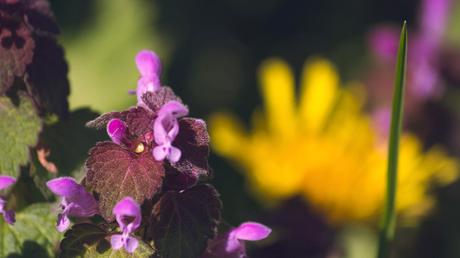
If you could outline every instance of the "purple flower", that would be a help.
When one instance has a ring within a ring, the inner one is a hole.
[[[116,119],[111,119],[107,124],[107,132],[111,139],[114,143],[120,144],[125,135],[126,129],[126,125],[122,120],[115,118]]]
[[[161,67],[161,63],[159,58],[157,54],[152,51],[148,50],[141,50],[137,55],[135,59],[137,67],[140,73],[140,77],[137,84],[136,95],[137,95],[138,105],[143,104],[142,97],[146,92],[153,92],[157,90],[161,85],[160,81]]]
[[[242,258],[247,257],[246,252],[245,241],[256,241],[264,239],[271,233],[271,229],[264,225],[254,222],[244,222],[239,227],[231,229],[230,231],[222,235],[218,236],[209,243],[206,251],[203,258]]]
[[[172,146],[172,143],[178,134],[179,132],[179,125],[177,119],[188,114],[188,109],[184,105],[177,101],[170,101],[162,106],[158,113],[158,115],[154,122],[154,138],[157,145],[153,150],[153,155],[156,160],[161,161],[167,158],[170,162],[174,163],[180,160],[181,154],[181,150],[176,147]]]
[[[440,56],[442,48],[441,41],[443,36],[449,9],[450,0],[423,0],[420,11],[419,29],[411,34],[409,42],[407,81],[408,90],[407,103],[409,110],[416,109],[410,106],[416,106],[422,101],[432,98],[438,97],[442,92],[442,81],[440,69]],[[391,26],[380,26],[373,30],[369,37],[370,49],[381,62],[386,66],[391,67],[391,69],[380,69],[381,73],[393,72],[393,66],[396,61],[396,57],[399,40],[399,29]],[[382,76],[373,76],[376,78],[371,78],[371,82],[376,100],[380,101],[383,95],[391,96],[391,94],[382,94],[380,89],[392,89],[386,85],[381,85],[380,81]],[[391,79],[384,84],[392,84]],[[389,96],[386,104],[390,103]]]
[[[111,240],[111,245],[113,249],[117,250],[124,247],[127,252],[132,253],[134,252],[138,245],[138,240],[134,237],[131,236],[131,233],[135,231],[140,225],[141,221],[141,210],[139,205],[130,197],[125,197],[114,206],[113,211],[117,222],[123,233],[119,234],[112,235]]]
[[[14,211],[10,210],[5,210],[6,202],[7,204],[6,200],[0,197],[0,212],[3,216],[4,220],[9,224],[13,224],[15,221],[15,215]],[[0,190],[2,190],[8,187],[16,182],[16,179],[10,176],[0,176]]]
[[[62,197],[60,205],[62,212],[58,216],[57,225],[57,229],[59,232],[63,232],[69,227],[70,223],[69,216],[76,217],[90,217],[98,213],[98,204],[92,195],[86,191],[84,187],[76,182],[73,178],[69,177],[60,177],[47,182],[47,187],[55,194]]]

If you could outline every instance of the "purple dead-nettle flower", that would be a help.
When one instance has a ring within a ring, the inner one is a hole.
[[[209,243],[206,251],[203,258],[243,258],[247,257],[246,252],[245,241],[256,241],[264,239],[268,237],[272,230],[266,226],[259,223],[253,222],[244,222],[238,228],[234,228],[222,235],[218,236]]]
[[[130,235],[140,226],[141,220],[141,210],[139,204],[130,197],[125,197],[114,206],[113,211],[122,233],[118,234],[112,235],[111,240],[111,245],[113,249],[117,250],[124,247],[127,252],[132,253],[134,252],[138,245],[138,240]]]
[[[126,124],[122,120],[115,118],[116,119],[111,119],[107,124],[107,132],[113,142],[119,144],[121,143],[123,138],[124,138],[126,131]]]
[[[158,115],[154,122],[154,138],[157,145],[153,150],[153,156],[157,161],[161,161],[167,158],[170,162],[174,163],[180,160],[181,154],[181,150],[176,147],[172,146],[172,143],[178,134],[179,132],[179,124],[177,120],[179,118],[188,115],[188,109],[184,105],[177,101],[170,101],[162,106],[158,113]]]
[[[0,197],[0,212],[3,216],[4,220],[9,224],[13,224],[15,221],[15,215],[14,211],[10,210],[5,210],[5,207],[7,203],[6,200]],[[0,190],[7,188],[16,182],[16,179],[10,176],[0,176]]]
[[[136,93],[138,102],[138,106],[139,105],[143,104],[142,96],[147,92],[153,92],[160,88],[161,84],[160,80],[161,68],[161,63],[159,58],[157,54],[152,51],[148,50],[141,50],[137,55],[135,59],[137,67],[141,75],[138,81],[137,86]]]
[[[72,177],[60,177],[47,182],[47,187],[55,194],[62,197],[60,205],[62,210],[58,217],[56,228],[59,232],[63,232],[69,227],[70,223],[69,217],[78,217],[83,218],[90,217],[98,213],[98,204],[92,195],[86,191],[84,187],[76,182]]]

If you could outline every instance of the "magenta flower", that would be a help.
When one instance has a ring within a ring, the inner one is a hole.
[[[135,231],[140,225],[141,221],[141,210],[139,205],[130,197],[125,197],[114,206],[113,211],[122,233],[118,234],[112,235],[111,240],[111,245],[113,249],[117,250],[124,247],[127,252],[132,253],[134,252],[138,245],[138,240],[134,237],[131,236],[131,233]]]
[[[4,220],[9,224],[14,224],[15,220],[15,215],[14,211],[10,210],[5,210],[5,207],[7,203],[6,200],[0,197],[0,212],[3,216]],[[0,176],[0,190],[7,188],[16,182],[16,179],[10,176]]]
[[[141,50],[137,55],[135,59],[137,67],[141,75],[138,81],[137,86],[136,92],[138,103],[138,105],[143,104],[142,96],[147,92],[153,92],[160,88],[161,84],[160,81],[161,67],[161,63],[159,58],[157,54],[152,51],[148,50]]]
[[[98,213],[98,204],[92,195],[86,191],[84,187],[76,182],[72,177],[61,177],[59,178],[53,179],[47,182],[47,187],[55,194],[62,197],[60,205],[62,212],[58,216],[56,228],[59,232],[63,232],[69,227],[70,223],[69,216],[83,218],[90,217]]]
[[[420,11],[419,29],[411,34],[409,42],[407,81],[408,88],[407,95],[408,110],[412,110],[412,105],[416,105],[425,100],[439,96],[442,92],[442,81],[440,69],[440,57],[442,48],[441,41],[443,36],[450,5],[450,0],[423,0]],[[380,69],[381,73],[387,74],[383,76],[374,76],[371,80],[375,97],[380,100],[383,95],[390,99],[392,93],[381,93],[382,89],[392,89],[386,85],[381,85],[381,77],[386,77],[393,78],[386,73],[393,72],[393,66],[396,61],[396,56],[399,40],[399,29],[391,26],[381,26],[374,29],[370,35],[369,41],[371,52],[389,69]],[[384,83],[391,85],[392,81],[389,80]],[[389,103],[391,100],[385,100]]]
[[[181,150],[176,147],[172,146],[172,143],[175,139],[179,132],[179,124],[177,119],[184,116],[188,114],[188,109],[184,105],[177,101],[170,101],[162,106],[158,113],[158,115],[154,122],[154,138],[157,145],[153,150],[153,156],[157,161],[161,161],[167,158],[170,162],[174,163],[180,160],[181,154]]]
[[[115,118],[113,119],[111,119],[107,124],[107,132],[113,142],[117,144],[120,144],[125,135],[126,129],[126,124],[122,120]]]
[[[230,231],[222,235],[218,236],[210,242],[206,251],[203,258],[243,258],[247,257],[246,252],[245,241],[256,241],[264,239],[268,237],[272,230],[266,226],[259,223],[253,222],[244,222],[239,227],[231,229]]]

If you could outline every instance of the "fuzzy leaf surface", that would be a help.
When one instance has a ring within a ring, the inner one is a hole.
[[[3,219],[0,219],[0,257],[35,257],[39,258],[44,257],[55,257],[55,249],[62,235],[55,229],[56,214],[52,212],[52,206],[48,204],[34,204],[16,214],[16,223],[13,225],[6,224]]]
[[[139,241],[139,245],[133,254],[127,253],[124,249],[116,250],[111,249],[110,240],[110,234],[104,229],[93,224],[83,223],[85,224],[76,224],[69,230],[65,234],[60,246],[61,250],[60,257],[64,258],[83,257],[92,257],[123,258],[127,257],[138,258],[150,257],[154,253],[154,249],[140,239]]]
[[[116,203],[124,197],[129,196],[141,204],[147,199],[151,199],[153,196],[161,187],[164,175],[164,168],[162,163],[155,161],[150,151],[146,149],[143,153],[138,154],[130,151],[112,142],[100,142],[90,150],[89,157],[85,163],[87,174],[85,180],[86,185],[90,191],[94,192],[99,200],[101,214],[105,219],[109,221],[113,220],[112,210]]]
[[[199,179],[198,178],[209,175],[210,168],[208,164],[209,146],[209,136],[205,122],[201,119],[187,118],[179,119],[179,133],[174,142],[173,145],[179,148],[182,152],[181,159],[177,162],[170,165],[179,171],[179,172],[184,173],[190,177]]]
[[[142,99],[147,106],[155,113],[157,113],[162,106],[168,102],[173,100],[177,101],[182,102],[180,98],[176,96],[172,89],[168,87],[160,87],[159,89],[154,92],[149,92],[145,93],[142,97]]]
[[[0,157],[0,174],[16,177],[19,175],[20,170],[20,166],[28,164],[29,158],[29,147],[34,146],[37,142],[39,132],[41,128],[41,121],[37,115],[30,98],[20,94],[19,99],[19,107],[16,107],[8,97],[0,97],[0,136],[0,147],[2,150]]]
[[[166,258],[196,258],[201,256],[207,245],[208,240],[214,237],[221,217],[221,213],[222,205],[217,192],[211,185],[199,185],[181,192],[172,191],[165,193],[155,205],[152,214],[150,233],[155,242],[161,257]]]

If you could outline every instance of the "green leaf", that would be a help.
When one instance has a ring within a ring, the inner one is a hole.
[[[142,240],[139,240],[139,245],[133,254],[127,253],[124,249],[116,250],[111,249],[110,238],[111,233],[109,233],[101,227],[91,224],[86,223],[84,224],[77,224],[65,233],[65,236],[60,245],[61,251],[60,257],[64,258],[71,257],[102,257],[119,258],[130,257],[135,258],[148,257],[154,254],[155,250]]]
[[[45,126],[40,138],[40,145],[32,154],[32,161],[30,169],[30,173],[37,186],[45,196],[50,197],[50,193],[45,184],[50,179],[61,176],[71,176],[75,177],[75,174],[81,170],[87,157],[89,149],[98,141],[102,140],[105,136],[105,132],[94,130],[86,127],[84,124],[98,114],[89,109],[83,108],[74,111],[67,117],[55,123]],[[39,162],[38,155],[45,155],[46,152],[45,164]],[[56,166],[57,172],[54,172],[45,166]]]
[[[162,258],[193,258],[200,257],[203,253],[207,245],[208,240],[215,236],[218,224],[220,222],[222,205],[217,192],[212,185],[199,185],[181,192],[170,191],[164,194],[159,201],[155,204],[152,215],[152,224],[150,229],[150,233],[157,247]]]
[[[407,30],[406,23],[404,21],[401,33],[397,59],[395,85],[393,98],[391,122],[389,143],[388,156],[387,181],[386,198],[380,231],[379,242],[377,257],[380,258],[388,257],[389,255],[390,244],[394,237],[395,226],[396,222],[396,211],[395,209],[396,203],[397,183],[397,174],[399,150],[399,145],[403,119],[404,97],[406,72],[407,54]]]
[[[20,166],[27,164],[30,158],[29,155],[29,147],[34,146],[37,142],[39,132],[41,128],[41,122],[35,111],[31,99],[20,93],[18,107],[13,104],[9,98],[5,97],[0,97],[0,136],[0,149],[2,149],[2,153],[0,156],[0,174],[18,177],[20,170]]]
[[[40,203],[32,205],[16,214],[16,222],[13,226],[6,223],[1,218],[0,223],[0,257],[55,257],[55,251],[61,235],[55,228],[56,214],[52,212],[52,205]]]

